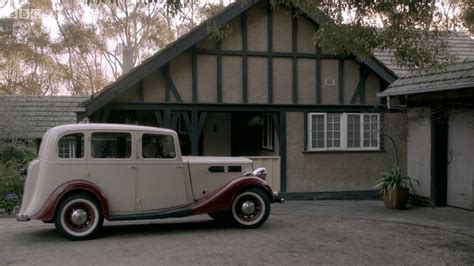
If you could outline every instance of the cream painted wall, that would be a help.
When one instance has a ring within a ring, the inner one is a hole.
[[[304,149],[304,113],[287,113],[287,192],[313,192],[336,191],[356,191],[373,190],[375,181],[380,177],[379,173],[395,165],[395,160],[392,146],[385,141],[385,152],[339,152],[303,153]],[[402,169],[406,170],[406,143],[403,139],[407,129],[399,125],[404,125],[406,118],[405,113],[387,113],[385,116],[385,126],[394,129],[394,135],[399,135],[401,160],[401,165]]]
[[[207,115],[205,124],[203,130],[203,155],[212,156],[231,156],[231,117],[230,113],[208,113]]]
[[[275,58],[273,62],[274,62],[273,71],[274,69],[274,76],[273,74],[274,81],[273,85],[274,95],[273,94],[274,103],[292,103],[292,63],[291,59],[281,58]]]
[[[170,74],[173,81],[181,97],[184,102],[192,102],[192,75],[191,58],[191,54],[185,53],[180,55],[170,63]],[[176,99],[172,93],[170,93],[171,102],[176,102]]]
[[[228,103],[243,103],[242,82],[242,58],[233,56],[222,56],[222,64],[223,68],[222,73],[222,96],[223,102]]]
[[[313,38],[315,30],[315,25],[313,24],[308,20],[307,19],[300,16],[299,18],[298,16],[298,23],[297,44],[297,51],[301,53],[315,53],[316,49],[314,45]]]
[[[266,58],[262,58],[258,57],[259,58],[248,58],[248,103],[268,103],[268,77],[267,79],[268,73],[267,74],[268,66],[268,62]]]
[[[217,73],[217,67],[216,56],[208,55],[197,55],[197,73],[198,101],[204,103],[210,103],[217,102],[217,83],[216,79]]]
[[[365,92],[365,104],[369,104],[376,105],[380,102],[380,97],[379,99],[376,95],[380,90],[380,80],[375,74],[371,73],[368,77],[366,81]]]
[[[222,40],[222,49],[227,50],[242,50],[242,36],[241,23],[241,19],[242,18],[238,17],[234,19],[228,24],[231,31],[231,33]]]
[[[431,152],[431,132],[430,109],[429,107],[419,107],[417,108],[409,108],[407,112],[408,129],[407,146],[407,158],[408,176],[419,179],[420,185],[416,192],[417,195],[430,198],[431,184],[431,160],[430,156]]]
[[[314,104],[316,101],[316,61],[313,59],[299,59],[298,62],[298,102],[302,104]]]
[[[247,23],[248,49],[251,51],[268,51],[268,35],[267,30],[268,24],[267,9],[267,5],[265,1],[261,2],[263,3],[258,4],[247,12]]]
[[[339,88],[338,75],[338,60],[321,60],[321,68],[322,66],[321,75],[321,103],[326,104],[338,104],[339,100],[338,95]],[[331,84],[325,79],[330,79],[335,82],[333,86],[327,84]]]
[[[359,66],[355,61],[349,60],[344,60],[344,103],[349,104],[359,81]]]
[[[152,74],[144,79],[144,101],[147,102],[164,102],[165,100],[165,82],[160,70],[156,71]]]
[[[273,50],[281,52],[292,52],[292,39],[291,41],[292,33],[291,35],[292,29],[292,23],[291,12],[285,9],[281,8],[273,11]]]

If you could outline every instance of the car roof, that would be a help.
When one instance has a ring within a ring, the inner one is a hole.
[[[54,135],[60,135],[67,132],[72,131],[102,131],[100,130],[109,131],[141,131],[161,133],[172,134],[176,134],[176,132],[172,130],[163,128],[147,126],[130,125],[122,124],[95,123],[80,123],[78,124],[72,124],[57,126],[52,128],[48,130],[46,134],[51,136]]]

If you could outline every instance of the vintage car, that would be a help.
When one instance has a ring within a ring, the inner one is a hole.
[[[265,181],[266,173],[264,167],[254,170],[250,159],[242,157],[205,157],[181,156],[177,132],[161,128],[127,125],[99,124],[75,124],[51,128],[45,133],[37,158],[29,164],[21,208],[17,216],[17,221],[41,220],[47,223],[55,223],[56,229],[66,237],[72,240],[81,240],[91,238],[99,231],[105,219],[110,221],[152,219],[208,214],[216,220],[227,221],[243,228],[256,228],[263,224],[269,216],[271,202],[283,202]]]

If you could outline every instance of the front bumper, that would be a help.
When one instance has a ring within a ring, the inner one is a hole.
[[[279,203],[284,204],[285,200],[284,198],[280,197],[279,193],[276,191],[274,191],[273,194],[274,202],[275,202]]]
[[[18,222],[23,222],[32,220],[26,215],[22,214],[21,214],[20,213],[16,215],[16,218]]]

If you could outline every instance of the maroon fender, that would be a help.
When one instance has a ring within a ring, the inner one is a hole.
[[[46,201],[42,208],[35,214],[30,218],[34,219],[48,221],[54,219],[55,211],[60,201],[68,192],[75,191],[86,191],[91,193],[97,197],[101,206],[103,217],[108,220],[109,218],[109,211],[108,204],[106,196],[100,188],[92,183],[88,181],[82,180],[73,180],[67,182],[56,188]]]
[[[253,176],[244,177],[235,179],[226,184],[225,186],[215,192],[208,195],[202,198],[196,202],[191,206],[193,215],[209,213],[217,212],[231,208],[233,200],[238,192],[244,188],[250,186],[255,186],[260,188],[268,195],[271,202],[274,202],[273,194],[271,189],[269,185],[260,178]]]

